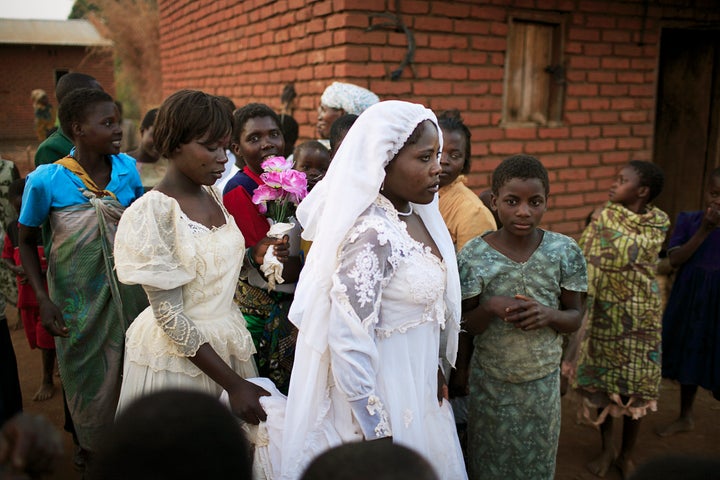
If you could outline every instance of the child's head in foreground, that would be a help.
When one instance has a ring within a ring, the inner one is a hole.
[[[329,150],[321,143],[315,140],[311,140],[298,145],[295,149],[293,155],[295,169],[306,174],[308,191],[312,189],[325,175],[329,167],[331,159]]]
[[[502,228],[518,235],[533,231],[538,227],[547,208],[547,200],[549,193],[549,179],[547,170],[537,158],[529,155],[520,154],[506,158],[494,171],[492,177],[492,191],[491,204],[492,208],[497,214],[503,226]]]
[[[87,477],[91,479],[128,479],[147,480],[163,478],[224,478],[251,479],[251,457],[247,443],[239,423],[229,410],[215,398],[200,392],[172,390],[158,392],[139,398],[118,415],[95,457]]]
[[[620,169],[609,191],[609,199],[611,203],[619,204],[636,213],[641,213],[645,211],[647,205],[651,202],[661,193],[664,183],[664,176],[660,167],[651,162],[634,160]]]
[[[416,452],[406,447],[393,443],[387,439],[363,442],[347,443],[331,449],[316,457],[307,468],[300,480],[323,480],[331,478],[335,480],[437,480],[438,478],[429,462]]]

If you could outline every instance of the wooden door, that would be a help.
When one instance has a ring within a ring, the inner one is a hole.
[[[653,160],[665,171],[665,187],[655,203],[668,214],[674,223],[678,212],[702,209],[703,192],[708,173],[720,164],[718,145],[720,129],[720,30],[663,29],[661,39]]]

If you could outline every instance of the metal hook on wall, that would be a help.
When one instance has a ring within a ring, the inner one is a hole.
[[[384,28],[390,29],[398,33],[405,33],[408,45],[408,50],[398,68],[390,73],[390,79],[394,81],[398,80],[402,75],[405,68],[409,66],[412,68],[412,63],[414,59],[416,45],[413,33],[404,23],[397,13],[384,12],[369,15],[371,25],[364,31],[368,32]],[[373,19],[380,18],[389,20],[383,23],[372,24]],[[399,0],[395,0],[395,11],[399,13]]]

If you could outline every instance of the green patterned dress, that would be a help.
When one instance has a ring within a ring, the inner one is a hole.
[[[470,479],[515,479],[552,480],[555,470],[555,461],[560,430],[560,399],[559,370],[562,352],[562,335],[549,327],[525,332],[495,317],[486,330],[474,338],[474,350],[470,365],[470,398],[468,416],[468,450]],[[481,304],[496,296],[526,295],[552,308],[559,308],[561,291],[585,292],[587,288],[586,268],[582,253],[575,241],[561,234],[544,231],[542,242],[526,262],[515,262],[493,248],[480,236],[468,242],[458,255],[458,260],[463,299],[479,296]]]

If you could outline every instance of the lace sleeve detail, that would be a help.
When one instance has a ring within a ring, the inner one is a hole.
[[[182,286],[171,290],[161,290],[145,287],[146,292],[157,323],[177,347],[178,352],[187,357],[193,357],[201,345],[208,342],[192,321],[185,315],[183,309]]]
[[[365,217],[349,234],[339,252],[339,266],[333,278],[333,288],[331,293],[332,305],[329,333],[329,341],[333,374],[337,386],[347,397],[366,438],[370,439],[391,435],[391,430],[382,399],[377,396],[375,383],[378,364],[378,356],[374,327],[380,321],[379,314],[382,291],[390,279],[394,270],[393,249],[386,233],[387,229],[381,217]]]
[[[360,321],[368,332],[379,321],[378,314],[381,290],[386,286],[397,263],[384,223],[379,217],[368,217],[363,220],[349,234],[339,253],[340,265],[335,275],[336,288],[344,294],[339,297],[345,305]]]

